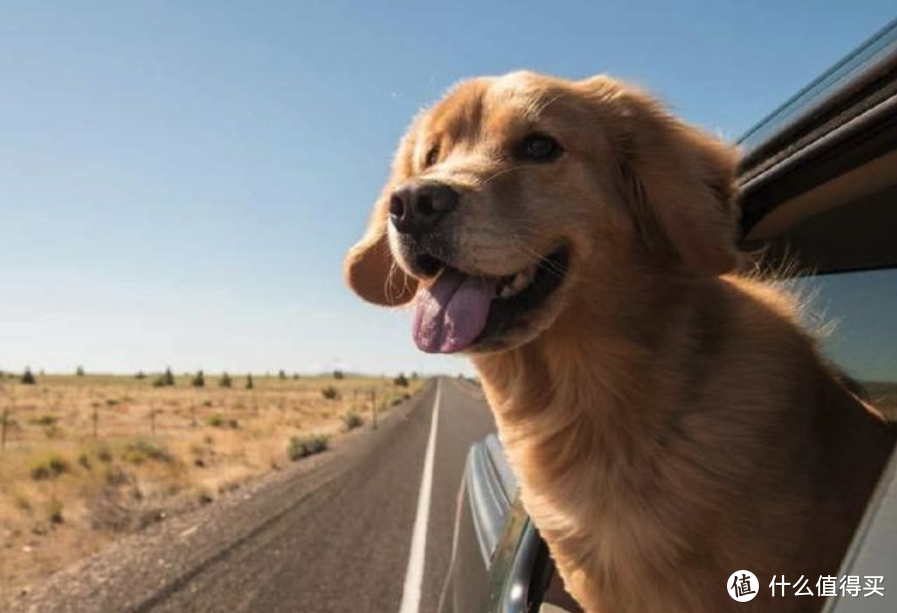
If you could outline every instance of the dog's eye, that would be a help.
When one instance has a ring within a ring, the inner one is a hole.
[[[519,157],[536,162],[549,162],[553,161],[559,157],[563,150],[559,143],[550,137],[543,134],[536,133],[528,135],[522,143],[519,152]]]
[[[424,167],[427,168],[435,164],[438,160],[440,151],[438,146],[433,146],[428,152],[425,158],[424,163]]]

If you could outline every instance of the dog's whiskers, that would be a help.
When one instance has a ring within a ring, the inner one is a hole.
[[[501,169],[495,172],[489,176],[480,184],[480,188],[484,187],[497,178],[501,176],[510,172],[518,170],[524,167],[523,165],[516,165],[507,168]]]

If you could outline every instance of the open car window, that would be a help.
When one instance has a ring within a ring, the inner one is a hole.
[[[863,181],[853,181],[855,197],[846,195],[833,204],[820,199],[812,208],[797,198],[777,212],[778,219],[764,220],[755,228],[758,234],[778,232],[762,241],[765,259],[773,269],[790,271],[796,275],[783,283],[798,294],[806,307],[804,311],[805,322],[818,336],[822,350],[846,376],[845,381],[853,391],[876,406],[891,420],[897,419],[897,243],[893,239],[893,228],[897,227],[896,186],[892,185],[867,195]]]

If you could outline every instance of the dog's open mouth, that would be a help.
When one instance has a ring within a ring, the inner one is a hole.
[[[413,337],[420,350],[431,353],[453,353],[467,349],[499,333],[512,329],[521,318],[539,307],[563,282],[569,262],[569,249],[563,245],[536,264],[514,274],[496,278],[470,275],[446,265],[428,255],[424,264],[434,273],[441,271],[433,283],[419,292],[414,319]]]

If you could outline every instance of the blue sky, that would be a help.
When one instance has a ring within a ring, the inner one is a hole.
[[[0,15],[0,369],[41,368],[69,372],[79,363],[91,370],[130,372],[171,366],[179,370],[310,371],[340,367],[377,373],[401,370],[470,372],[463,358],[434,358],[418,353],[410,339],[410,314],[377,309],[361,303],[341,284],[340,267],[344,251],[359,236],[397,141],[412,115],[463,77],[529,68],[575,78],[606,72],[648,86],[685,118],[733,138],[895,16],[894,2],[438,2],[440,3],[304,2],[2,3]]]

